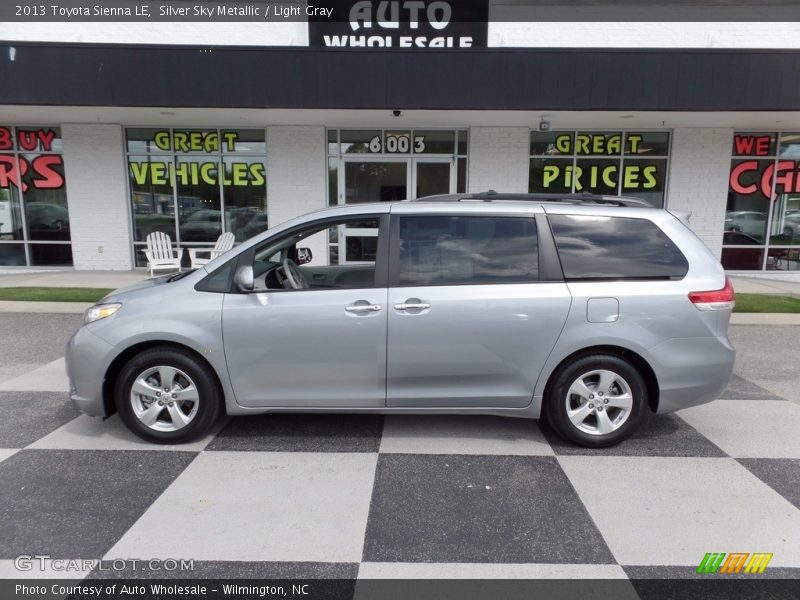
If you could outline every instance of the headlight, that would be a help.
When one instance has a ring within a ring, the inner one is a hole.
[[[99,304],[91,307],[85,312],[84,323],[87,324],[111,316],[122,307],[122,303],[110,303],[108,304]]]

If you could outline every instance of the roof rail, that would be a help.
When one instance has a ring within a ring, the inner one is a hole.
[[[477,200],[486,202],[499,201],[560,202],[578,204],[597,204],[613,206],[651,208],[654,207],[645,201],[637,198],[619,196],[601,195],[585,192],[574,194],[526,193],[500,193],[494,190],[490,190],[486,192],[467,194],[451,194],[430,196],[416,199],[412,201],[435,202],[455,202]]]
[[[652,205],[638,198],[594,194],[590,192],[585,192],[570,194],[526,193],[499,193],[494,190],[490,190],[486,192],[471,194],[471,198],[489,201],[496,200],[537,201],[583,203],[592,203],[613,205],[629,207],[652,207]]]

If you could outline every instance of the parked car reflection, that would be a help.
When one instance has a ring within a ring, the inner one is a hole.
[[[221,211],[201,209],[194,212],[190,215],[180,227],[180,238],[182,242],[206,242],[215,241],[221,235],[222,231]],[[230,218],[230,212],[226,210],[226,217]]]
[[[26,217],[29,230],[40,229],[55,229],[60,230],[69,228],[69,217],[67,208],[59,204],[32,202],[26,204]]]
[[[268,229],[268,220],[267,213],[263,212],[259,212],[252,217],[240,231],[236,231],[236,237],[237,241],[243,241]]]
[[[37,202],[25,203],[27,227],[31,238],[41,240],[57,240],[66,241],[70,240],[69,230],[70,226],[68,210],[65,206],[53,203]]]
[[[767,221],[767,217],[766,213],[755,211],[727,211],[724,226],[725,231],[741,232],[759,239],[756,243],[763,243],[766,230]]]

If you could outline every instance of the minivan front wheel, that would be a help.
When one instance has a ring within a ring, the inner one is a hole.
[[[117,409],[123,422],[138,436],[149,441],[166,444],[188,442],[206,433],[220,413],[220,396],[214,375],[207,366],[186,351],[167,347],[149,349],[133,357],[124,367],[117,380],[115,395]]]
[[[638,429],[646,415],[647,407],[647,388],[641,375],[635,367],[623,358],[608,354],[596,354],[582,357],[560,370],[548,392],[545,409],[548,420],[557,432],[572,442],[588,447],[605,447],[617,444]]]

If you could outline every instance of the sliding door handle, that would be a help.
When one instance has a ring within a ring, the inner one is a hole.
[[[399,311],[412,310],[423,310],[428,309],[432,306],[428,303],[400,303],[394,305],[394,308]]]

